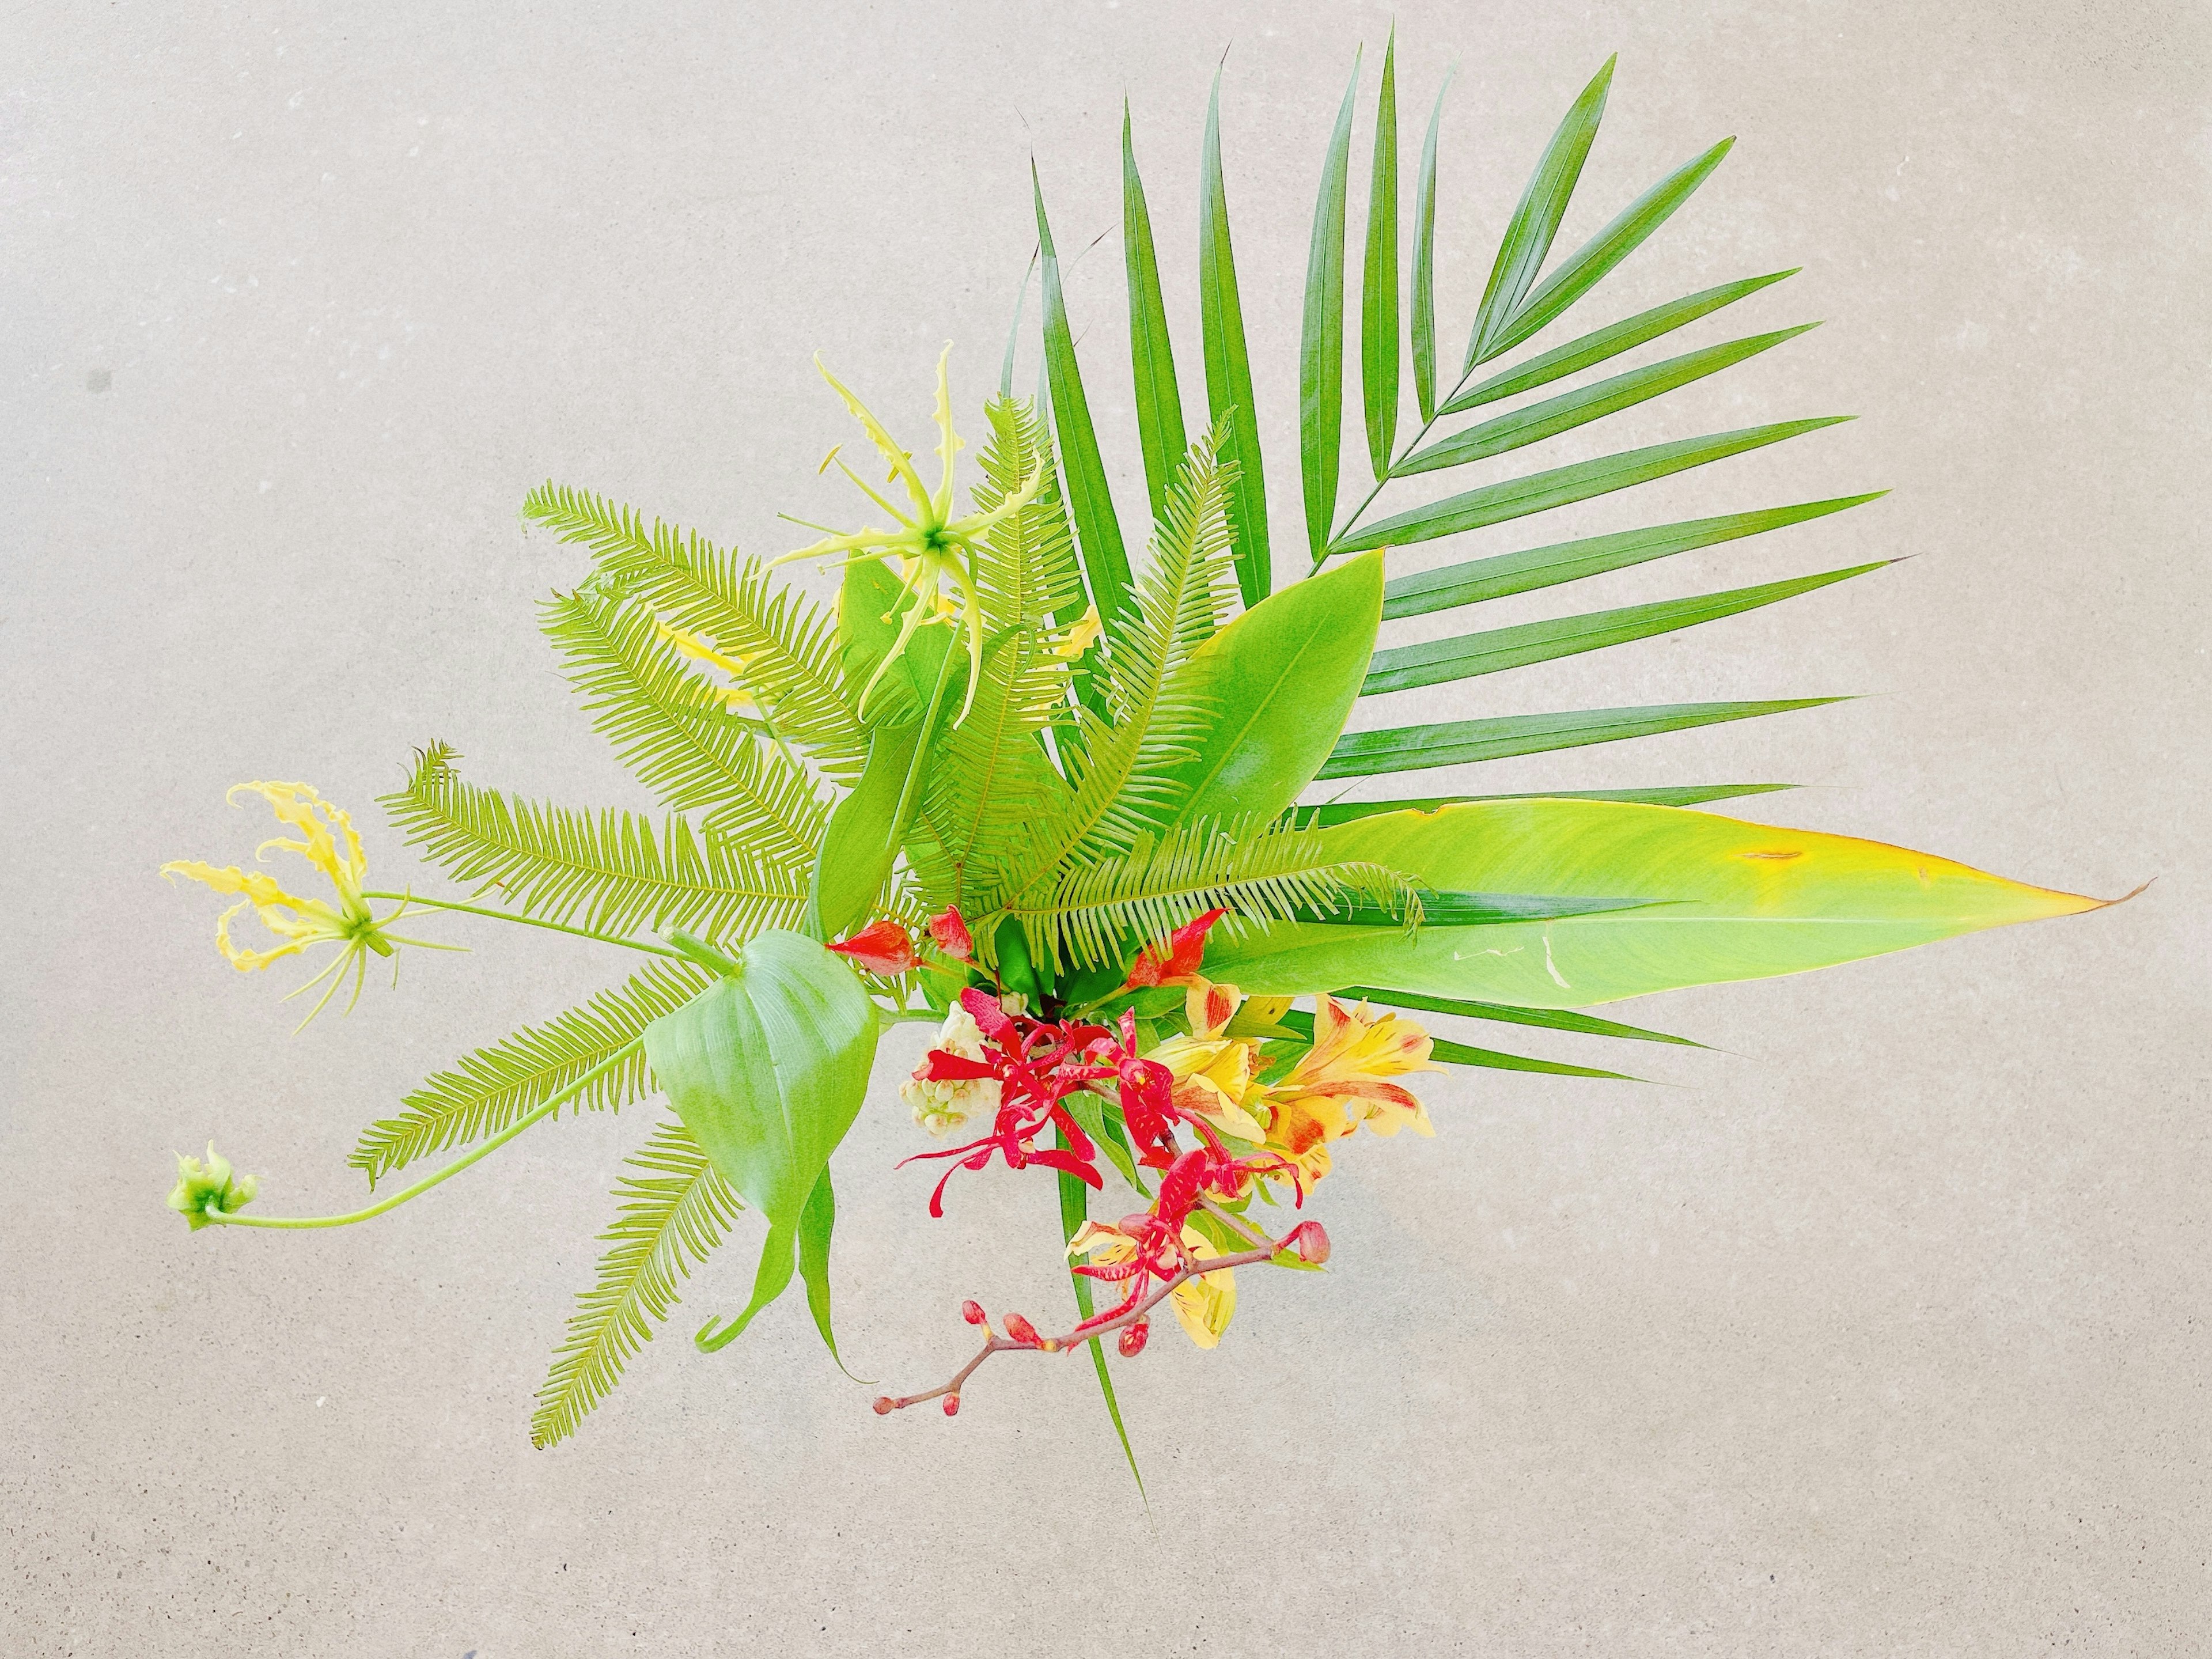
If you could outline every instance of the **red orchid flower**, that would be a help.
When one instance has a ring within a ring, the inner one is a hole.
[[[1227,912],[1217,907],[1172,931],[1164,957],[1150,945],[1140,951],[1130,971],[1125,988],[1146,988],[1185,983],[1198,972],[1203,957],[1206,934]]]
[[[945,954],[961,961],[971,960],[975,952],[972,936],[957,906],[952,906],[928,921],[927,929],[937,947]]]
[[[921,965],[910,935],[898,924],[887,919],[877,921],[847,939],[827,945],[828,950],[844,955],[866,970],[889,977],[909,972]]]

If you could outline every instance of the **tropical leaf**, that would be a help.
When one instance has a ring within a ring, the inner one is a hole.
[[[1378,814],[1404,811],[1433,811],[1445,806],[1487,800],[1555,799],[1605,800],[1686,807],[1718,800],[1790,789],[1796,785],[1755,783],[1694,786],[1662,786],[1641,789],[1583,791],[1528,791],[1489,794],[1472,794],[1386,801],[1336,802],[1298,810],[1297,821],[1306,828],[1324,828]]]
[[[1533,894],[1557,893],[1665,901],[1551,921],[1465,929],[1428,926],[1410,939],[1384,926],[1365,930],[1299,923],[1269,925],[1210,951],[1207,970],[1254,994],[1287,994],[1323,982],[1534,1007],[1583,1007],[1656,991],[1806,971],[1994,927],[2100,908],[2100,901],[2021,884],[1931,855],[1868,841],[1737,821],[1706,812],[1599,802],[1538,799],[1365,818],[1322,833],[1340,858],[1382,864],[1425,887]]]
[[[658,1125],[650,1141],[625,1163],[639,1173],[623,1176],[616,1188],[617,1219],[599,1238],[612,1247],[600,1261],[593,1285],[580,1294],[538,1398],[532,1425],[532,1445],[543,1449],[567,1437],[615,1387],[628,1360],[647,1341],[678,1300],[678,1283],[720,1243],[742,1206],[736,1194],[714,1167],[698,1142],[679,1121]]]
[[[1442,112],[1454,71],[1448,71],[1438,92],[1425,139],[1416,193],[1415,239],[1413,262],[1409,343],[1413,366],[1418,407],[1425,429],[1437,416],[1434,287],[1435,243],[1434,233],[1437,151]]]
[[[728,842],[702,836],[680,816],[672,815],[658,834],[647,819],[611,808],[594,813],[528,802],[465,783],[453,769],[453,750],[436,743],[422,752],[404,789],[380,800],[408,842],[459,882],[481,884],[520,913],[557,921],[580,921],[595,930],[620,933],[641,928],[681,928],[727,942],[796,920],[806,896],[805,872],[762,859]]]
[[[1176,468],[1188,446],[1147,204],[1134,153],[1129,107],[1126,98],[1122,133],[1124,246],[1129,304],[1133,369],[1139,441],[1152,513],[1155,520],[1163,514]]]
[[[1640,1081],[1626,1074],[1492,1050],[1431,1036],[1431,1059],[1437,1061],[1476,1067],[1607,1080]],[[1310,1012],[1291,1010],[1279,1016],[1279,1024],[1310,1042],[1314,1017]]]
[[[584,1005],[467,1055],[453,1068],[434,1073],[404,1099],[401,1115],[378,1121],[364,1131],[348,1163],[368,1175],[370,1184],[422,1156],[496,1133],[637,1040],[647,1025],[705,988],[707,975],[687,961],[656,961],[620,986],[599,992]],[[652,1087],[641,1050],[627,1063],[604,1073],[575,1098],[574,1109],[615,1109],[645,1096]]]
[[[1349,144],[1358,73],[1357,60],[1325,157],[1313,225],[1307,269],[1299,374],[1301,460],[1306,523],[1310,549],[1316,566],[1327,556],[1334,520],[1341,449],[1343,353],[1344,251]]]
[[[1563,1009],[1533,1008],[1457,999],[1431,997],[1365,987],[1353,987],[1336,994],[1342,1000],[1371,1000],[1408,1010],[1435,1012],[1614,1039],[1702,1048],[1706,1046],[1686,1038]]]
[[[1399,401],[1398,240],[1397,143],[1394,24],[1387,46],[1376,111],[1368,207],[1368,226],[1363,267],[1361,346],[1363,403],[1372,472],[1378,481],[1389,475],[1395,446]]]
[[[699,678],[659,635],[660,623],[649,610],[630,602],[570,594],[556,596],[543,607],[541,626],[567,661],[570,678],[597,730],[611,742],[620,759],[672,811],[706,808],[700,826],[708,836],[743,842],[771,860],[803,861],[818,843],[826,810],[805,772],[762,737],[757,725],[734,713],[720,689]]]
[[[1324,780],[1480,762],[1658,734],[1705,725],[1822,706],[1847,699],[1823,697],[1759,702],[1723,702],[1585,710],[1566,713],[1504,717],[1348,732],[1339,739],[1318,775]]]
[[[761,561],[719,549],[705,538],[654,520],[649,528],[639,514],[595,495],[547,483],[525,499],[525,517],[591,550],[611,589],[648,605],[679,627],[710,641],[721,654],[745,665],[745,682],[771,717],[779,733],[840,780],[856,773],[866,754],[866,733],[840,685],[830,621],[803,593],[771,582]]]
[[[1199,275],[1202,343],[1210,419],[1229,434],[1222,452],[1235,464],[1228,514],[1233,534],[1237,584],[1245,607],[1255,605],[1273,589],[1272,560],[1257,417],[1232,247],[1219,136],[1219,72],[1218,69],[1210,94],[1203,141],[1200,185]]]

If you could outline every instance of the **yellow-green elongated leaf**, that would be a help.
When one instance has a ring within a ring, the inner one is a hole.
[[[582,1419],[617,1383],[624,1364],[647,1342],[678,1300],[678,1282],[718,1246],[742,1206],[698,1143],[679,1121],[659,1124],[648,1143],[625,1163],[638,1174],[625,1174],[616,1188],[617,1219],[599,1239],[613,1246],[599,1263],[593,1285],[580,1294],[538,1398],[532,1425],[532,1443],[541,1449],[576,1431]]]
[[[1748,295],[1797,273],[1795,269],[1723,284],[1663,304],[1586,334],[1481,382],[1449,399],[1438,412],[1456,413],[1524,392],[1577,373],[1683,326]]]
[[[363,1132],[347,1163],[366,1173],[372,1188],[380,1177],[434,1152],[497,1133],[534,1107],[568,1087],[636,1041],[647,1025],[704,988],[706,975],[690,962],[660,959],[619,987],[600,991],[584,1004],[540,1025],[524,1029],[433,1075],[404,1097],[401,1115],[376,1121]],[[574,1109],[617,1109],[651,1091],[642,1051],[592,1082],[574,1102]]]
[[[1425,138],[1418,183],[1411,297],[1410,343],[1418,407],[1425,426],[1436,417],[1436,345],[1434,289],[1434,230],[1437,150],[1442,109],[1455,70],[1449,70],[1439,90]]]
[[[1654,185],[1560,265],[1534,289],[1486,350],[1486,356],[1499,356],[1538,331],[1569,308],[1662,224],[1717,167],[1735,142],[1733,137],[1723,139]]]
[[[1323,779],[1366,775],[1480,762],[1658,734],[1710,724],[1813,708],[1844,700],[1837,697],[1756,702],[1722,702],[1597,709],[1555,714],[1504,717],[1350,732],[1340,738],[1317,777]]]
[[[1334,929],[1291,922],[1255,930],[1208,954],[1207,971],[1254,994],[1284,994],[1320,983],[1358,983],[1433,996],[1501,1001],[1524,1006],[1582,1007],[1656,991],[1805,971],[1998,926],[2097,909],[2101,901],[2022,884],[1929,854],[1850,837],[1783,829],[1665,807],[1553,799],[1483,804],[1361,820],[1324,833],[1342,857],[1376,861],[1437,886],[1668,898],[1667,903],[1540,922],[1473,929],[1425,928],[1413,939],[1389,929]]]
[[[1552,138],[1526,188],[1503,239],[1471,334],[1463,373],[1503,349],[1492,343],[1503,335],[1535,281],[1557,233],[1602,117],[1616,58],[1610,58],[1577,97]]]
[[[1431,1058],[1436,1061],[1483,1068],[1610,1080],[1641,1081],[1627,1074],[1508,1054],[1431,1036]],[[1280,1015],[1280,1024],[1310,1039],[1314,1016],[1307,1012],[1292,1010]]]
[[[1362,287],[1361,362],[1364,410],[1373,476],[1379,481],[1388,475],[1395,444],[1399,399],[1400,340],[1398,318],[1398,273],[1397,126],[1394,26],[1387,46],[1376,111]]]
[[[1765,606],[1882,567],[1895,561],[1880,561],[1834,571],[1731,590],[1503,628],[1379,651],[1363,686],[1363,696],[1409,689],[1498,672],[1664,634]]]
[[[1044,302],[1044,352],[1050,387],[1051,415],[1081,560],[1108,640],[1115,639],[1130,607],[1130,568],[1084,389],[1062,290],[1060,272],[1035,164],[1032,177]]]
[[[1718,516],[1588,538],[1497,556],[1395,579],[1385,586],[1382,617],[1389,620],[1498,599],[1593,576],[1668,556],[1780,528],[1873,501],[1887,492],[1880,491],[1781,507]]]
[[[1240,597],[1247,608],[1257,605],[1273,588],[1272,560],[1258,425],[1233,254],[1220,145],[1218,101],[1220,75],[1217,70],[1209,99],[1201,161],[1199,272],[1202,345],[1210,420],[1230,435],[1223,453],[1236,465],[1228,514],[1234,538],[1234,558]]]
[[[1358,80],[1357,60],[1324,159],[1310,246],[1299,364],[1301,465],[1305,514],[1310,550],[1316,564],[1323,558],[1332,530],[1340,461],[1342,416],[1344,262],[1346,198],[1352,118]]]
[[[1852,417],[1837,416],[1785,422],[1686,439],[1594,459],[1480,488],[1395,516],[1347,537],[1331,550],[1339,553],[1409,544],[1455,534],[1571,504],[1668,476],[1838,423]]]
[[[1001,400],[1012,400],[1016,354],[1028,288],[1036,273],[1036,256],[1035,251],[1018,293],[1017,303],[1002,359],[1000,393]]]
[[[1122,133],[1124,243],[1130,318],[1130,337],[1139,441],[1153,520],[1162,516],[1176,472],[1188,446],[1147,204],[1134,153],[1129,107],[1126,98]]]
[[[1693,1040],[1565,1010],[1534,1008],[1356,987],[1337,994],[1340,1000],[1359,999],[1382,1002],[1391,1006],[1611,1038],[1705,1048]]]
[[[1686,807],[1714,801],[1790,789],[1797,786],[1768,783],[1666,786],[1641,789],[1580,791],[1532,791],[1375,801],[1335,803],[1297,810],[1297,821],[1303,828],[1328,827],[1379,814],[1407,811],[1432,811],[1445,806],[1479,801],[1559,799],[1618,801]]]
[[[1817,326],[1808,325],[1713,345],[1644,367],[1483,422],[1413,453],[1397,465],[1396,474],[1406,475],[1435,471],[1498,455],[1555,436],[1723,370]]]
[[[1273,817],[1288,806],[1320,770],[1356,699],[1373,649],[1382,586],[1382,561],[1380,553],[1354,558],[1335,570],[1285,588],[1244,612],[1203,645],[1177,675],[1176,694],[1213,712],[1187,757],[1173,762],[1169,773],[1182,792],[1176,823]]]
[[[874,1007],[850,967],[817,942],[794,933],[770,931],[754,939],[706,991],[646,1029],[647,1055],[676,1113],[725,1180],[770,1226],[750,1304],[732,1326],[697,1339],[702,1349],[723,1346],[788,1284],[799,1255],[803,1215],[864,1097],[878,1034]]]

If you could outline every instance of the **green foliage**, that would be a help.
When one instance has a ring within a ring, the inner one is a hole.
[[[707,638],[724,655],[744,665],[746,686],[757,696],[783,738],[841,780],[857,771],[865,756],[866,734],[837,675],[834,630],[828,617],[802,593],[787,585],[772,583],[761,561],[719,549],[702,537],[654,520],[650,526],[634,511],[592,494],[549,483],[531,492],[524,505],[525,517],[591,550],[610,591],[651,608],[678,627]]]
[[[647,1026],[705,988],[708,975],[689,962],[657,960],[621,986],[599,992],[582,1006],[467,1055],[453,1068],[434,1073],[404,1099],[402,1114],[376,1121],[364,1131],[348,1163],[368,1175],[370,1183],[427,1154],[497,1133],[637,1040]],[[629,1062],[597,1078],[575,1098],[575,1109],[614,1109],[645,1096],[651,1088],[645,1058],[640,1051]]]
[[[808,776],[763,737],[759,723],[733,714],[716,688],[703,682],[659,635],[658,619],[641,605],[570,593],[556,596],[545,604],[541,625],[568,662],[570,677],[593,723],[625,764],[672,810],[705,809],[700,826],[708,836],[745,844],[766,858],[786,863],[809,860],[819,842],[826,811]]]
[[[696,831],[685,818],[672,815],[657,835],[648,820],[612,808],[592,813],[525,801],[463,782],[451,765],[457,754],[443,744],[423,750],[404,789],[380,800],[409,842],[459,883],[479,883],[520,912],[557,921],[577,920],[600,932],[682,928],[727,942],[796,921],[805,900],[805,872]]]
[[[541,1449],[574,1432],[584,1417],[615,1387],[625,1365],[678,1301],[678,1283],[720,1243],[742,1206],[737,1194],[714,1168],[699,1143],[679,1121],[659,1124],[648,1144],[625,1162],[639,1174],[623,1176],[616,1188],[617,1219],[599,1240],[612,1246],[599,1264],[593,1285],[580,1294],[538,1398],[532,1425],[532,1443]]]
[[[1356,62],[1325,156],[1309,250],[1299,367],[1301,471],[1309,542],[1316,566],[1326,557],[1336,502],[1342,436],[1344,254],[1348,159],[1358,72]]]

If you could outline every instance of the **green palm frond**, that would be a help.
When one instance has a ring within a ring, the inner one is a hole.
[[[865,760],[867,735],[842,690],[834,625],[820,607],[787,585],[772,584],[761,560],[720,549],[700,535],[653,520],[650,526],[633,510],[592,494],[549,483],[531,492],[523,508],[525,516],[592,552],[598,568],[621,592],[649,605],[688,631],[705,635],[723,654],[744,664],[747,686],[765,707],[781,734],[836,778],[855,776]]]
[[[640,1174],[623,1176],[613,1194],[619,1206],[615,1223],[599,1238],[613,1246],[600,1261],[593,1285],[580,1293],[538,1397],[532,1425],[532,1444],[543,1449],[574,1432],[584,1417],[614,1389],[628,1360],[649,1340],[678,1300],[678,1283],[719,1244],[742,1206],[737,1194],[714,1168],[704,1151],[679,1121],[660,1123],[647,1146],[625,1162]]]
[[[827,811],[805,774],[760,735],[758,724],[732,712],[717,689],[691,672],[660,635],[657,617],[639,604],[580,594],[557,595],[544,605],[540,624],[567,661],[568,674],[594,725],[627,766],[673,811],[705,808],[700,827],[708,836],[742,842],[769,859],[804,861],[818,844]]]
[[[647,1024],[687,1001],[709,983],[706,971],[685,961],[657,961],[622,985],[601,991],[583,1005],[465,1056],[455,1067],[435,1073],[404,1097],[401,1115],[380,1120],[365,1130],[348,1162],[366,1173],[371,1183],[422,1156],[497,1133],[639,1038]],[[647,1067],[641,1048],[629,1061],[602,1075],[575,1098],[575,1110],[618,1109],[650,1091]]]
[[[1325,836],[1277,821],[1225,827],[1206,823],[1177,827],[1163,835],[1140,834],[1127,854],[1087,861],[1071,870],[1047,891],[1026,896],[1007,908],[1055,971],[1119,962],[1137,942],[1159,938],[1204,910],[1219,907],[1231,913],[1222,923],[1225,936],[1234,936],[1243,926],[1330,914],[1354,898],[1385,907],[1413,927],[1422,916],[1419,896],[1402,878],[1379,865],[1331,859]]]
[[[451,766],[455,751],[434,743],[421,757],[404,788],[380,801],[408,841],[459,882],[483,884],[521,913],[558,921],[577,919],[601,932],[683,928],[727,944],[768,927],[792,926],[804,908],[808,878],[803,866],[762,859],[723,840],[702,836],[684,817],[672,815],[658,836],[649,820],[613,808],[592,813],[525,801],[463,782]]]
[[[1162,826],[1177,793],[1172,766],[1189,755],[1212,709],[1175,689],[1176,672],[1217,629],[1233,586],[1232,538],[1225,509],[1236,469],[1218,453],[1224,430],[1219,427],[1192,446],[1181,467],[1154,538],[1151,560],[1137,586],[1135,612],[1112,646],[1102,678],[1104,712],[1078,706],[1064,752],[1073,793],[1060,811],[1037,824],[1018,826],[1022,845],[1009,860],[1009,875],[990,902],[1010,909],[1012,895],[1028,902],[1036,887],[1073,863],[1111,857],[1130,850],[1139,836]]]
[[[1042,468],[1049,480],[1031,504],[994,528],[975,557],[977,586],[990,635],[976,696],[965,720],[939,741],[923,808],[924,834],[908,846],[919,875],[940,903],[962,903],[971,891],[993,888],[1024,825],[1048,816],[1060,806],[1066,791],[1040,742],[1040,734],[1066,711],[1070,665],[1055,648],[1054,617],[1066,623],[1082,609],[1084,591],[1066,514],[1053,476],[1054,463],[1044,421],[1029,404],[1000,399],[987,410],[994,434],[981,459],[985,478],[972,492],[977,511],[989,511]]]

